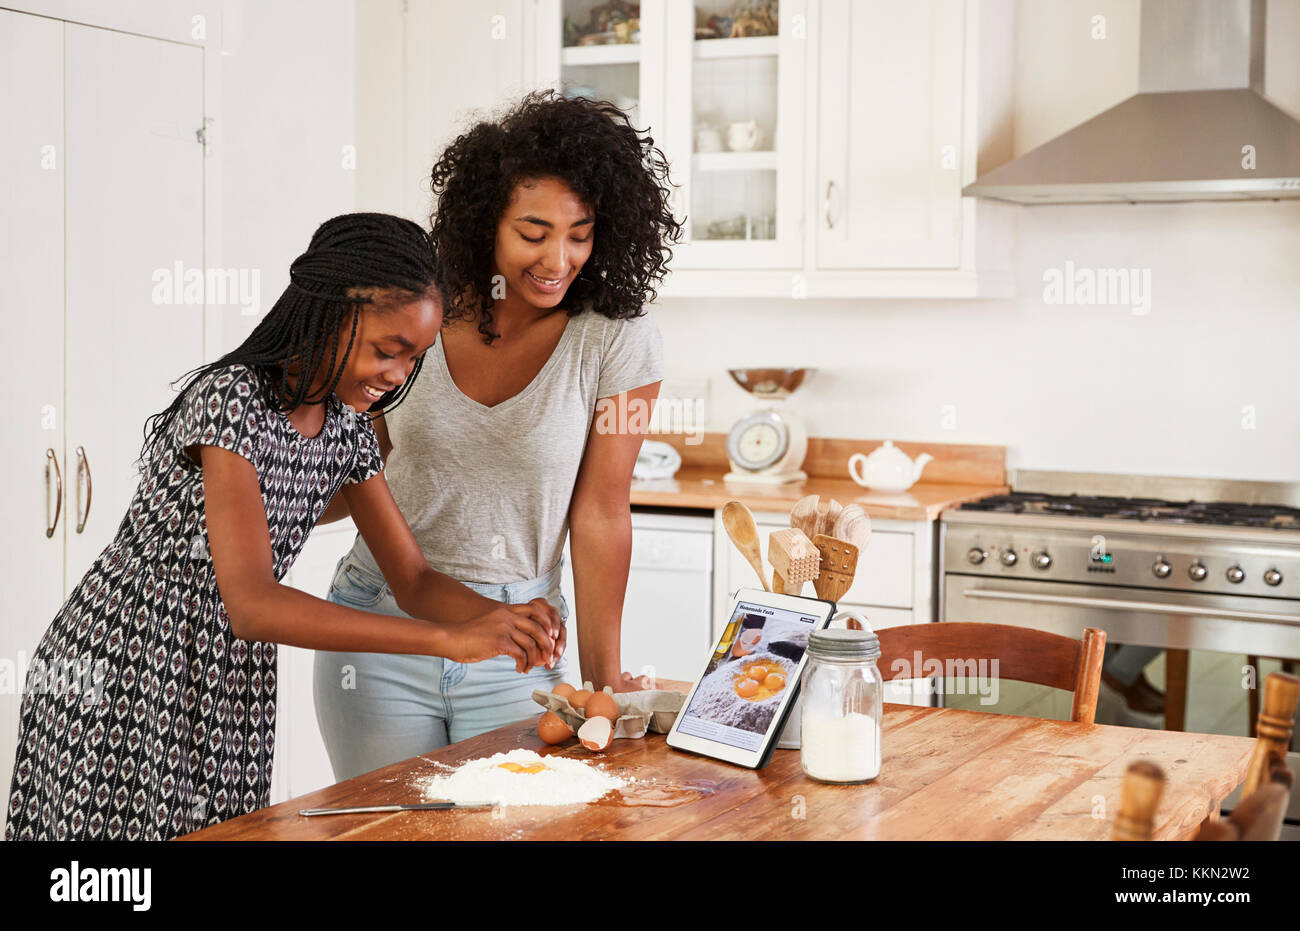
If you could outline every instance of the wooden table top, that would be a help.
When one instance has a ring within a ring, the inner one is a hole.
[[[1110,837],[1126,764],[1144,756],[1163,767],[1168,781],[1157,814],[1154,839],[1190,839],[1205,818],[1217,818],[1218,805],[1244,779],[1254,742],[1247,738],[1083,724],[960,710],[885,704],[882,769],[876,781],[857,785],[821,784],[802,774],[798,751],[776,750],[767,768],[754,771],[668,748],[663,734],[615,741],[600,759],[613,772],[657,783],[626,798],[617,793],[589,806],[515,807],[493,811],[431,811],[304,818],[296,813],[303,808],[423,802],[414,781],[461,762],[520,747],[592,761],[596,757],[575,744],[549,748],[536,737],[536,716],[186,836],[193,840],[491,840],[671,839],[732,840],[1106,840]],[[678,802],[668,808],[649,803],[658,800]]]
[[[812,494],[833,498],[843,505],[858,503],[874,518],[914,521],[935,520],[943,510],[970,501],[1007,492],[1006,485],[918,482],[905,492],[884,492],[866,489],[847,479],[813,476],[804,481],[775,486],[727,483],[723,481],[723,471],[684,468],[672,479],[632,482],[630,502],[634,505],[718,510],[729,500],[739,500],[754,511],[788,512],[799,499]]]

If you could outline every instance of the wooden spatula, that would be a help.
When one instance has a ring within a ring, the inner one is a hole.
[[[851,586],[855,575],[859,552],[853,544],[820,533],[811,540],[820,554],[819,572],[814,581],[814,588],[819,598],[837,603]]]

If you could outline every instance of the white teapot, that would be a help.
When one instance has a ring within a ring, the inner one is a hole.
[[[911,487],[919,478],[924,468],[933,458],[929,453],[922,453],[914,461],[893,445],[892,441],[886,441],[869,455],[856,453],[849,459],[849,475],[860,486],[883,491],[903,491]]]

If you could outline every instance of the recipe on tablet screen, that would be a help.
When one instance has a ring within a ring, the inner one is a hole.
[[[788,693],[797,683],[799,665],[807,648],[809,635],[821,619],[815,615],[739,601],[719,642],[677,727],[677,732],[757,752]]]

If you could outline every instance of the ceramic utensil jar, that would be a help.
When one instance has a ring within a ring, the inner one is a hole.
[[[819,781],[838,783],[864,782],[876,778],[881,766],[882,679],[877,666],[880,650],[877,636],[872,631],[829,628],[811,632],[807,653],[808,659],[801,681],[801,765],[805,774]]]

